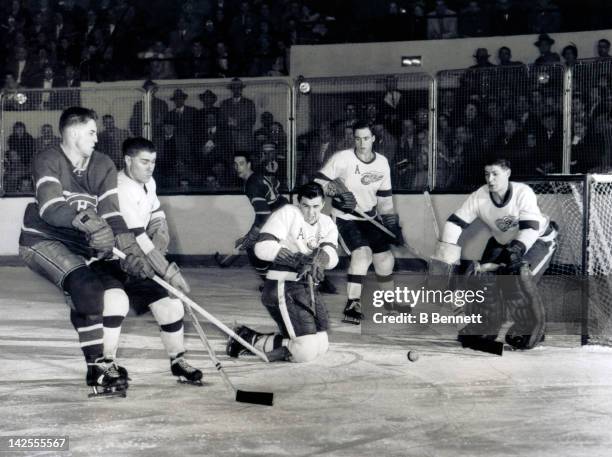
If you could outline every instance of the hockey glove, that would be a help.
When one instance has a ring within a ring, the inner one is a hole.
[[[86,210],[79,212],[72,222],[72,226],[78,230],[85,233],[90,247],[98,253],[102,257],[111,257],[114,244],[114,234],[111,228],[106,221],[97,214],[91,207]]]
[[[115,239],[117,247],[120,250],[126,255],[126,259],[120,261],[121,267],[125,272],[132,276],[138,277],[142,279],[149,278],[153,278],[155,275],[155,271],[146,258],[145,254],[138,245],[132,232],[118,234]]]
[[[357,206],[357,202],[353,193],[345,185],[340,178],[337,178],[327,184],[326,195],[327,195],[333,198],[332,205],[336,208],[346,212],[352,212]]]
[[[322,249],[318,249],[312,260],[312,264],[310,268],[310,273],[315,283],[319,283],[323,281],[325,277],[325,269],[329,264],[330,258],[328,254]]]
[[[523,256],[526,250],[525,245],[521,241],[513,240],[510,244],[505,247],[498,260],[499,264],[504,264],[504,268],[499,273],[512,275],[519,274],[522,263]]]
[[[164,217],[157,217],[150,221],[146,231],[148,236],[152,241],[156,249],[160,251],[164,255],[167,253],[170,240],[169,230],[168,226],[167,221]]]
[[[300,277],[311,267],[313,260],[312,256],[310,256],[300,253],[294,253],[287,248],[282,247],[273,261],[279,265],[288,266],[297,272]]]
[[[405,244],[405,242],[401,228],[399,224],[399,216],[396,214],[385,214],[381,216],[382,224],[396,236],[391,243],[397,246],[401,246]]]
[[[255,226],[253,226],[246,235],[240,238],[235,241],[235,248],[243,250],[247,250],[253,247],[257,241],[259,236],[260,228]]]
[[[180,270],[176,263],[169,263],[163,254],[156,249],[154,249],[145,255],[149,263],[158,275],[162,277],[167,282],[174,287],[180,290],[186,294],[190,292],[190,287],[180,272]]]

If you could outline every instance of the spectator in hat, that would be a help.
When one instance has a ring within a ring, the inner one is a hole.
[[[557,63],[561,61],[559,54],[551,51],[552,45],[556,42],[548,34],[544,33],[539,35],[538,40],[533,44],[539,49],[540,55],[535,61],[535,64],[544,64]]]
[[[169,111],[164,122],[174,124],[174,131],[178,160],[184,164],[184,166],[188,168],[193,158],[192,154],[196,145],[195,136],[198,117],[198,110],[191,106],[185,104],[188,95],[181,88],[176,88],[170,100],[175,104],[175,108]]]
[[[219,108],[215,104],[218,98],[216,94],[209,89],[206,90],[198,95],[198,97],[202,103],[203,107],[198,111],[198,123],[197,127],[198,132],[195,132],[199,135],[201,133],[205,136],[206,125],[207,121],[207,116],[212,113],[217,123],[219,116]]]
[[[222,101],[220,107],[220,126],[228,131],[233,150],[248,150],[252,149],[253,128],[256,121],[256,112],[255,103],[250,99],[243,96],[244,83],[238,78],[233,78],[228,86],[233,96]]]
[[[489,61],[490,54],[486,48],[477,48],[475,53],[473,56],[477,64],[471,66],[470,69],[479,68],[488,68],[496,66]]]
[[[163,124],[169,110],[167,102],[157,97],[158,84],[149,79],[144,82],[142,89],[146,92],[150,92],[151,98],[151,118],[150,122],[152,130],[152,136],[154,144],[157,144],[162,137],[164,131]],[[137,101],[134,106],[132,115],[129,122],[129,128],[133,136],[143,136],[142,127],[143,129],[143,101]]]

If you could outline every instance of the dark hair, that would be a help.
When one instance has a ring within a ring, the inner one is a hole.
[[[359,120],[355,122],[352,127],[353,133],[355,133],[357,129],[358,130],[368,128],[371,132],[371,128],[368,122],[364,120]]]
[[[97,120],[97,113],[93,110],[81,107],[70,107],[63,111],[60,117],[59,124],[59,131],[61,135],[65,129],[73,125],[80,124],[84,124],[91,120]]]
[[[239,157],[244,157],[247,163],[252,163],[251,157],[249,152],[243,151],[235,151],[233,155],[234,158]]]
[[[139,152],[144,151],[155,153],[157,152],[155,146],[151,141],[146,139],[142,137],[135,137],[133,138],[129,138],[124,141],[122,145],[122,152],[124,156],[135,157]]]
[[[603,38],[603,39],[598,40],[598,43],[603,43],[607,45],[608,46],[610,46],[610,41],[607,39]]]
[[[484,162],[484,166],[499,166],[506,169],[511,170],[511,164],[509,160],[504,158],[492,157],[491,157]]]
[[[313,181],[311,181],[301,186],[297,190],[297,198],[298,202],[303,198],[312,199],[318,197],[325,198],[324,190],[321,185]]]

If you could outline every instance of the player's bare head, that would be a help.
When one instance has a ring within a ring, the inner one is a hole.
[[[234,153],[234,161],[233,163],[234,169],[239,177],[239,178],[247,180],[252,172],[252,164],[250,154],[242,151],[237,151],[239,152]]]
[[[126,174],[138,183],[145,184],[149,182],[153,174],[155,167],[157,153],[154,144],[150,141],[141,137],[130,138],[124,141],[122,146],[122,150],[124,157]]]
[[[355,147],[358,152],[367,153],[371,152],[375,137],[369,124],[365,121],[360,120],[356,122],[353,126],[353,134],[355,142]]]
[[[97,127],[96,123],[97,117],[95,111],[86,108],[78,107],[71,107],[62,112],[59,122],[59,130],[62,137],[62,144],[72,152],[83,157],[90,157],[97,142]]]
[[[324,206],[324,191],[320,184],[312,181],[300,186],[297,190],[298,205],[306,222],[310,224],[313,224],[317,222]]]
[[[500,158],[494,158],[487,161],[484,168],[485,174],[485,179],[490,191],[500,193],[505,193],[508,187],[508,183],[511,173],[511,165],[508,159]]]

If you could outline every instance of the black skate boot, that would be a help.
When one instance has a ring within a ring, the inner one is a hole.
[[[236,340],[232,337],[229,337],[226,348],[227,355],[233,358],[237,358],[241,355],[253,355],[252,352],[245,348],[240,342]],[[253,345],[258,338],[261,334],[258,332],[245,326],[241,325],[234,328],[234,332],[243,339],[247,342]]]
[[[120,378],[125,380],[126,382],[126,388],[127,386],[127,381],[131,381],[131,378],[129,377],[127,369],[125,367],[118,365],[115,359],[107,357],[108,358],[105,358],[104,362],[109,365],[113,365],[119,374]]]
[[[173,375],[178,377],[177,382],[181,383],[201,386],[202,384],[201,380],[203,375],[201,370],[193,367],[184,359],[184,353],[180,353],[176,357],[171,359],[171,371]]]
[[[342,322],[351,324],[356,325],[360,325],[361,320],[365,317],[361,311],[361,304],[359,299],[348,299],[347,303],[343,312],[345,317],[342,320]]]
[[[88,368],[86,378],[87,385],[92,387],[93,392],[89,394],[88,398],[101,397],[126,397],[126,392],[128,385],[127,378],[122,378],[114,363],[107,363],[102,357],[94,362],[87,364]]]
[[[413,308],[408,305],[405,305],[399,304],[395,302],[390,302],[392,303],[385,302],[383,306],[383,307],[388,314],[398,315],[404,313],[412,314],[411,313]]]

